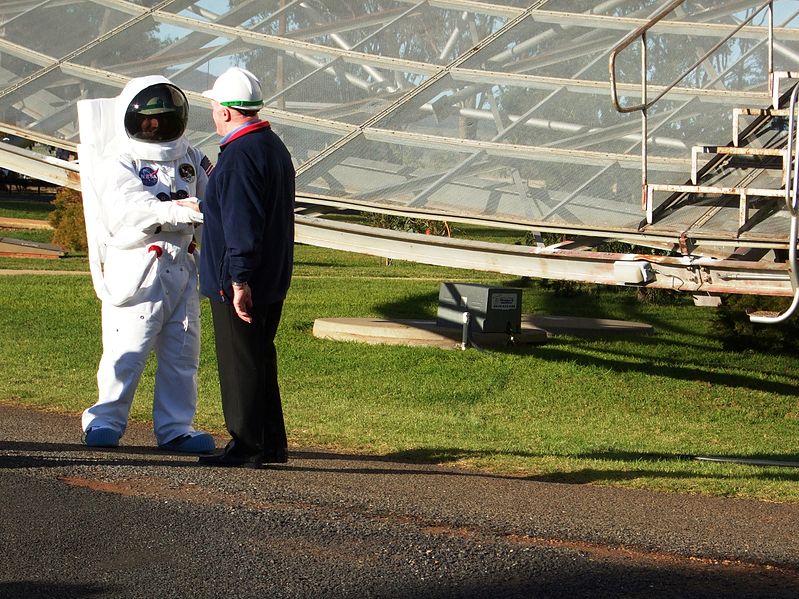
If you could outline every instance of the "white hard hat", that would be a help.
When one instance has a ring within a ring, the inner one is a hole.
[[[250,111],[257,111],[263,107],[263,99],[261,87],[257,78],[251,72],[239,67],[231,67],[217,78],[212,89],[205,91],[202,95],[216,101],[223,106]]]

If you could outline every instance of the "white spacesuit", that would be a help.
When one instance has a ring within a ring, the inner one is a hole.
[[[82,416],[83,442],[94,447],[116,447],[126,428],[130,406],[149,353],[154,350],[157,359],[153,413],[155,438],[160,448],[186,452],[206,452],[214,449],[214,439],[207,433],[195,431],[191,424],[196,410],[200,331],[194,236],[203,215],[183,203],[202,198],[211,164],[202,153],[190,147],[184,135],[189,106],[184,94],[163,77],[151,76],[131,80],[117,98],[80,101],[78,105],[81,141],[78,147],[91,270],[95,290],[102,301],[103,353],[97,373],[99,396],[97,403],[85,411]]]

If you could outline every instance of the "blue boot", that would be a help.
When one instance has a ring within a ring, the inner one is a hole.
[[[82,441],[86,446],[90,447],[111,448],[118,447],[121,434],[117,431],[108,427],[89,427],[82,436]]]
[[[165,443],[158,446],[161,450],[185,453],[208,453],[215,450],[215,442],[210,434],[202,431],[194,431],[179,436]]]

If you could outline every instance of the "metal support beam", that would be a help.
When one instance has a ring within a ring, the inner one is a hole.
[[[652,279],[645,287],[677,290],[682,292],[719,294],[725,293],[791,296],[793,292],[787,268],[784,264],[702,258],[672,257],[564,250],[473,241],[387,230],[296,215],[296,241],[311,245],[427,264],[493,272],[516,276],[579,281],[620,286],[626,282],[619,279],[619,263],[646,264]]]
[[[77,164],[41,154],[0,142],[0,163],[15,172],[29,176],[33,178],[48,181],[56,185],[80,190],[80,178]]]

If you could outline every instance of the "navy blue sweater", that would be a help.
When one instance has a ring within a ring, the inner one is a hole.
[[[221,147],[218,161],[210,176],[202,206],[204,221],[200,259],[200,291],[213,301],[232,302],[232,281],[250,284],[254,306],[283,301],[289,288],[293,264],[295,175],[290,153],[265,120],[239,130]]]

